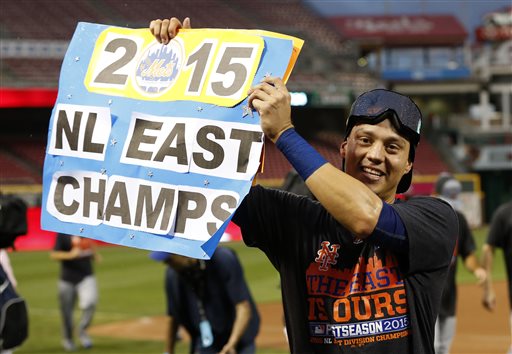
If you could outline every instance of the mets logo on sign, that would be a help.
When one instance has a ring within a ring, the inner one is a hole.
[[[159,96],[167,91],[174,85],[182,67],[184,54],[182,44],[177,40],[173,40],[167,45],[163,45],[156,43],[148,47],[141,57],[135,72],[136,89],[142,94],[149,96]]]
[[[338,250],[341,246],[339,244],[335,244],[331,246],[329,241],[323,241],[321,244],[321,248],[317,252],[317,257],[315,258],[315,262],[320,264],[319,270],[324,271],[328,271],[328,264],[335,265],[337,262],[338,254]]]

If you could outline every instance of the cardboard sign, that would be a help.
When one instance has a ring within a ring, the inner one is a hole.
[[[83,236],[111,243],[151,250],[166,251],[196,258],[210,259],[234,212],[248,192],[260,163],[263,141],[258,114],[247,107],[247,90],[267,75],[288,78],[302,46],[300,39],[266,31],[197,29],[180,31],[178,36],[167,45],[158,44],[147,29],[131,29],[79,22],[62,65],[58,97],[50,120],[47,151],[44,165],[42,227],[47,230]]]

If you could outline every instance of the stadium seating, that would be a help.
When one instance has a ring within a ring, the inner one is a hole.
[[[439,154],[432,145],[427,139],[423,139],[416,150],[416,154],[414,166],[414,171],[415,175],[437,175],[444,171],[448,171],[453,172],[449,166],[442,160]]]
[[[20,82],[24,78],[30,78],[31,85],[38,87],[54,87],[59,80],[60,68],[62,60],[50,59],[39,59],[17,58],[7,58],[2,60],[2,85],[10,87],[15,87],[19,86]]]
[[[264,166],[263,173],[258,176],[258,178],[262,183],[270,185],[278,186],[281,184],[284,177],[288,172],[292,168],[290,164],[282,154],[272,142],[265,140],[265,162]]]
[[[2,26],[2,38],[25,39],[55,39],[69,40],[74,32],[76,25],[78,21],[93,22],[97,22],[101,23],[108,20],[101,10],[95,5],[101,2],[79,0],[75,1],[61,0],[41,0],[36,2],[24,0],[18,0],[16,1],[6,1],[2,3],[2,9],[0,17],[0,22]]]
[[[36,7],[32,0],[4,1],[0,15],[1,39],[20,40],[60,41],[65,43],[71,39],[78,22],[89,22],[136,28],[145,28],[149,20],[172,15],[181,18],[188,16],[192,18],[194,28],[231,28],[264,29],[281,32],[297,36],[306,40],[296,72],[314,70],[319,74],[320,82],[325,83],[328,78],[327,70],[344,56],[354,56],[354,51],[350,44],[344,43],[337,32],[299,0],[289,0],[270,3],[265,0],[242,1],[234,0],[201,0],[201,7],[189,0],[176,0],[172,1],[156,0],[149,3],[137,0],[106,0],[102,1],[88,0],[39,0]],[[44,54],[38,58],[2,58],[1,73],[3,79],[2,86],[57,86],[61,60],[44,59]],[[314,58],[323,60],[320,65],[309,65]],[[291,85],[301,81],[299,76],[291,77]],[[308,78],[304,78],[302,87],[307,87]]]
[[[23,160],[28,163],[35,169],[42,169],[44,163],[46,142],[42,140],[31,140],[26,139],[22,140],[8,140],[4,140],[0,145],[2,147],[18,158]]]
[[[25,161],[9,153],[4,150],[0,149],[0,185],[5,184],[39,184],[42,182],[41,173],[37,173],[35,169],[30,167]]]
[[[61,41],[65,46],[72,36],[78,22],[90,22],[136,28],[146,27],[149,20],[173,15],[180,18],[191,16],[194,27],[266,29],[297,36],[306,40],[302,51],[288,85],[291,91],[304,91],[331,99],[321,103],[327,105],[348,105],[347,98],[380,85],[376,78],[355,65],[353,43],[342,40],[338,32],[300,0],[285,0],[271,3],[266,0],[203,0],[200,7],[196,2],[185,0],[157,0],[149,2],[137,0],[38,0],[36,7],[33,0],[3,1],[0,14],[1,38],[11,40]],[[39,58],[21,57],[2,57],[0,67],[2,80],[1,85],[5,87],[57,87],[62,59],[43,56]],[[2,180],[20,177],[23,181],[40,180],[40,170],[43,164],[45,142],[12,142],[8,144],[4,142],[0,147],[2,150]],[[278,183],[292,167],[272,143],[266,143],[267,164],[261,179]],[[423,141],[418,151],[415,173],[434,174],[448,169],[427,141]],[[342,137],[333,133],[319,132],[310,141],[328,161],[339,167],[341,163],[338,150]],[[13,164],[13,168],[4,168],[8,162]]]

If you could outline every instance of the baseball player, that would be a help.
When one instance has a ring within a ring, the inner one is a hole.
[[[493,311],[496,305],[496,297],[493,287],[491,275],[494,256],[494,251],[496,247],[503,249],[504,260],[507,271],[508,281],[508,286],[509,302],[511,309],[510,316],[511,338],[511,345],[508,354],[512,354],[512,200],[501,205],[495,212],[492,219],[487,240],[483,247],[483,263],[488,273],[488,277],[484,285],[484,295],[483,304],[486,309]]]
[[[467,220],[461,211],[461,203],[459,196],[462,191],[462,185],[454,176],[448,173],[442,173],[436,182],[435,189],[436,195],[447,202],[453,207],[457,214],[459,224],[457,244],[450,266],[447,281],[444,288],[441,304],[441,309],[436,322],[435,333],[435,346],[436,354],[448,354],[449,352],[456,328],[456,311],[457,289],[456,283],[457,261],[458,256],[462,257],[465,268],[475,276],[479,284],[483,284],[488,273],[480,266],[475,252],[476,248],[475,241],[469,226]]]
[[[61,266],[60,277],[58,284],[58,291],[59,301],[63,324],[62,331],[63,336],[62,343],[64,350],[69,351],[75,351],[74,334],[73,313],[77,298],[82,314],[78,327],[79,339],[83,347],[87,349],[92,347],[93,343],[87,332],[93,318],[98,300],[98,293],[97,282],[93,268],[93,260],[100,260],[99,256],[95,250],[95,244],[89,239],[78,236],[73,236],[59,233],[56,238],[54,248],[49,255],[52,259],[60,261]]]
[[[232,218],[241,228],[244,242],[263,251],[280,274],[282,294],[290,351],[294,353],[409,353],[413,354],[434,353],[434,327],[440,304],[441,294],[457,237],[457,217],[449,204],[437,198],[429,197],[412,198],[404,202],[397,202],[395,194],[405,192],[411,183],[415,150],[420,138],[421,112],[410,98],[389,90],[377,89],[362,94],[355,101],[348,117],[345,131],[346,137],[340,147],[340,157],[343,161],[343,171],[329,163],[295,131],[291,118],[290,94],[281,78],[267,77],[248,91],[248,103],[259,115],[263,132],[280,150],[302,178],[317,200],[259,186],[252,187]],[[151,21],[150,29],[160,43],[168,43],[181,27],[190,27],[190,20],[171,19]]]

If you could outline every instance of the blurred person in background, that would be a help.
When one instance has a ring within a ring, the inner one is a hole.
[[[99,259],[94,241],[85,237],[75,236],[59,233],[56,238],[54,248],[50,255],[51,259],[60,261],[60,275],[58,283],[58,297],[62,319],[62,346],[67,351],[72,351],[77,350],[74,341],[74,326],[73,317],[74,309],[78,298],[78,304],[81,311],[81,317],[78,326],[78,337],[83,347],[87,349],[92,347],[93,343],[87,332],[93,318],[98,300],[98,294],[97,281],[94,274],[93,261]]]
[[[4,271],[8,279],[14,288],[15,290],[17,287],[17,281],[14,274],[8,254],[7,250],[2,248],[1,250],[0,248],[0,266]],[[12,349],[0,349],[0,354],[10,354],[14,352],[14,350]]]
[[[494,310],[496,306],[496,297],[492,281],[492,267],[494,259],[494,250],[500,247],[503,251],[504,260],[508,279],[508,285],[509,303],[511,310],[510,317],[511,342],[508,354],[512,354],[512,200],[501,205],[494,213],[491,222],[489,231],[486,242],[483,246],[482,262],[488,273],[488,276],[484,286],[484,294],[483,303],[484,307],[490,311]]]
[[[27,339],[29,332],[29,320],[26,302],[17,292],[17,281],[14,275],[7,249],[15,249],[14,245],[17,237],[26,234],[28,229],[27,214],[27,204],[21,197],[10,194],[3,194],[0,190],[0,354],[10,354],[17,348]]]
[[[17,286],[17,281],[15,277],[7,250],[2,248],[1,250],[0,248],[0,266],[2,267],[6,274],[9,280],[14,287],[15,289]]]
[[[259,331],[260,317],[244,277],[242,266],[235,252],[228,248],[218,246],[211,259],[205,261],[165,252],[151,252],[150,257],[167,265],[165,277],[165,287],[167,303],[168,325],[165,352],[170,354],[175,353],[177,331],[179,326],[183,326],[191,337],[190,354],[254,354],[256,350],[255,339]]]
[[[462,190],[462,185],[454,176],[448,173],[441,173],[435,185],[435,191],[437,196],[450,204],[456,211],[459,223],[459,231],[456,245],[450,266],[448,276],[443,292],[441,303],[441,308],[436,322],[435,331],[435,350],[436,354],[445,354],[449,353],[456,329],[456,312],[457,290],[456,282],[457,262],[457,256],[462,257],[465,268],[475,276],[479,284],[483,284],[486,278],[486,271],[480,265],[475,252],[476,246],[474,238],[465,216],[461,211],[461,203],[459,196]]]
[[[280,189],[292,193],[310,198],[314,200],[315,198],[314,196],[308,188],[303,180],[294,168],[287,173]]]

